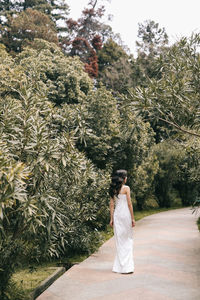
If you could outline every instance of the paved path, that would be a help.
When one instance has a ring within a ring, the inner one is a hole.
[[[197,227],[196,222],[197,217],[191,214],[190,208],[184,208],[175,210],[164,212],[149,216],[137,222],[134,232],[134,247],[135,273],[126,275],[113,273],[111,271],[115,250],[113,237],[108,241],[94,254],[78,265],[73,266],[41,295],[36,300],[200,300],[200,234]]]

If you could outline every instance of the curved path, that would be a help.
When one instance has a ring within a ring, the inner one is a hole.
[[[164,212],[148,216],[137,222],[134,232],[134,247],[135,273],[126,275],[113,273],[111,271],[115,250],[113,237],[108,241],[94,254],[78,265],[74,266],[63,275],[41,295],[36,300],[200,300],[200,235],[196,223],[197,216],[193,215],[190,208],[184,208]]]

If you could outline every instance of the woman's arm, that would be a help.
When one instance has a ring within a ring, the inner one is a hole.
[[[131,215],[132,223],[132,227],[136,226],[135,225],[135,221],[133,212],[133,208],[130,195],[130,189],[127,185],[126,189],[127,199],[129,210]]]
[[[113,220],[114,206],[114,199],[112,198],[110,198],[110,226],[113,226]]]

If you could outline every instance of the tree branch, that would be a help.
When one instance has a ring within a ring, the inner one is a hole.
[[[159,117],[159,121],[160,120],[170,125],[183,132],[197,137],[200,137],[200,134],[194,133],[190,131],[186,130],[182,128],[177,124],[175,124],[172,122],[165,119]]]

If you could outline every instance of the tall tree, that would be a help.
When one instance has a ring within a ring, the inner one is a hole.
[[[98,53],[99,69],[99,80],[103,82],[106,87],[113,90],[115,92],[126,93],[129,88],[133,86],[132,76],[132,72],[131,59],[122,46],[121,46],[112,39],[108,39],[104,44],[102,48]]]
[[[88,8],[83,9],[82,16],[77,21],[70,19],[66,22],[69,33],[63,41],[62,45],[65,51],[69,53],[73,56],[78,55],[85,64],[85,68],[91,77],[97,77],[98,73],[98,52],[102,46],[102,39],[103,33],[105,36],[105,27],[100,21],[104,13],[104,6],[97,7],[98,0],[91,0],[88,4]]]
[[[165,28],[160,28],[158,23],[156,23],[152,20],[147,20],[143,22],[145,23],[139,23],[138,36],[139,40],[136,43],[137,49],[138,47],[138,52],[142,52],[146,54],[147,55],[151,53],[157,54],[163,46],[167,45],[168,43],[168,36],[165,30]]]
[[[167,48],[168,42],[168,36],[164,28],[160,28],[159,24],[151,20],[147,20],[143,23],[139,23],[138,34],[138,41],[136,41],[137,51],[138,56],[137,57],[135,68],[140,79],[139,82],[142,85],[146,86],[149,78],[160,78],[160,71],[159,73],[157,67],[155,64],[155,59]]]
[[[0,30],[0,34],[1,36],[0,41],[6,46],[9,51],[19,52],[22,50],[22,46],[28,44],[30,45],[34,38],[41,38],[48,41],[58,44],[57,32],[54,24],[46,14],[29,8],[24,11],[20,13],[17,17],[13,17],[9,16],[8,18],[7,25],[2,26]]]
[[[40,11],[41,12],[47,15],[55,24],[58,32],[61,33],[67,29],[61,25],[67,18],[68,16],[68,11],[69,7],[68,6],[65,2],[64,0],[23,0],[19,1],[15,0],[0,0],[0,24],[3,25],[9,25],[9,17],[18,14],[23,11],[24,11],[29,8]]]

